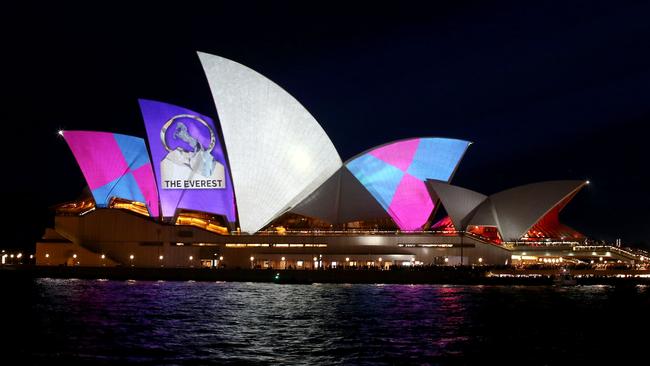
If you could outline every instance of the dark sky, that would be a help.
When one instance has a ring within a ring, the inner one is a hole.
[[[216,110],[195,50],[200,50],[233,59],[269,77],[298,99],[325,128],[344,160],[368,148],[395,139],[418,136],[442,136],[474,141],[452,183],[488,194],[522,184],[555,179],[588,179],[592,181],[561,214],[564,222],[594,238],[650,245],[648,125],[650,110],[650,2],[548,1],[471,2],[454,0],[428,5],[347,5],[328,2],[318,6],[295,3],[236,3],[193,8],[182,2],[175,7],[114,5],[80,7],[51,6],[4,10],[2,16],[2,112],[5,122],[2,186],[6,210],[14,215],[4,223],[4,238],[0,246],[28,246],[41,234],[49,218],[48,206],[76,198],[86,184],[66,144],[55,134],[59,128],[98,130],[145,136],[136,98],[151,98],[176,104],[216,117]]]

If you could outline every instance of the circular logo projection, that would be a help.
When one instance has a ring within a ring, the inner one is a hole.
[[[169,153],[176,148],[180,148],[186,151],[195,151],[200,145],[202,148],[207,147],[207,151],[212,152],[216,141],[214,133],[206,121],[197,116],[186,114],[181,114],[173,117],[164,124],[161,130],[161,136],[162,144]],[[168,130],[173,131],[172,138],[168,140]]]
[[[181,114],[173,117],[166,122],[161,129],[160,134],[162,144],[168,152],[165,158],[161,162],[162,189],[225,189],[225,176],[224,166],[216,160],[212,153],[216,143],[215,133],[207,122],[198,116],[187,114]]]

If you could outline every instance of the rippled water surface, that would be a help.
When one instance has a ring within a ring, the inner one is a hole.
[[[384,285],[286,285],[250,283],[164,282],[38,279],[2,284],[2,358],[0,363],[41,364],[60,362],[71,364],[225,364],[230,363],[289,364],[512,364],[564,364],[570,360],[601,361],[623,348],[638,354],[645,353],[649,329],[650,289],[641,286],[620,288],[603,286],[556,287]]]

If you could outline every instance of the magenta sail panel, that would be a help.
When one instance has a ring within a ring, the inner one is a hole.
[[[403,230],[419,230],[426,222],[434,209],[434,204],[424,182],[423,182],[409,174],[405,174],[398,186],[396,190],[388,210],[389,213],[399,227]]]
[[[420,139],[409,140],[390,144],[374,149],[368,153],[381,160],[398,168],[403,171],[407,170],[413,160],[416,151],[419,145]]]
[[[178,208],[201,211],[225,216],[230,223],[235,222],[236,218],[234,197],[232,183],[223,147],[212,119],[206,116],[185,108],[161,102],[141,99],[139,103],[145,124],[156,180],[158,185],[163,217],[168,218],[174,217]]]
[[[374,197],[402,230],[419,230],[424,226],[434,209],[434,203],[425,185],[426,179],[435,179],[449,182],[467,148],[471,143],[461,140],[442,138],[415,138],[391,143],[370,150],[345,164],[348,169]]]
[[[63,136],[74,155],[91,190],[97,207],[106,207],[114,197],[145,203],[151,216],[159,216],[158,195],[151,165],[145,143],[143,139],[131,136],[104,132],[82,131],[64,131]]]

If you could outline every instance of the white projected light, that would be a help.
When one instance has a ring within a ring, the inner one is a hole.
[[[335,148],[325,132],[311,114],[294,98],[280,87],[260,74],[238,63],[221,57],[199,52],[199,56],[212,92],[223,133],[232,175],[241,231],[255,233],[311,193],[341,167],[342,162]]]

